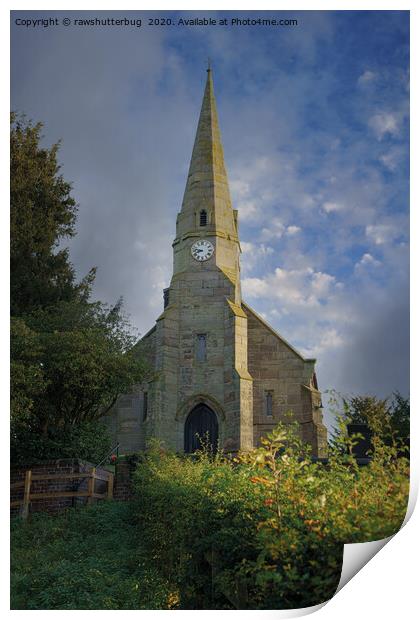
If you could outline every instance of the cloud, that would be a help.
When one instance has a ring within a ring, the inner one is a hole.
[[[368,125],[372,129],[378,140],[381,140],[388,134],[393,137],[399,136],[401,129],[401,124],[400,120],[396,114],[389,112],[378,112],[369,118]]]
[[[370,239],[377,245],[381,245],[389,243],[393,241],[397,238],[399,234],[395,227],[389,224],[378,224],[376,225],[368,225],[365,230],[366,236]]]
[[[380,155],[378,159],[388,171],[392,172],[396,171],[403,161],[404,157],[406,153],[402,148],[397,147],[393,147],[386,152]]]
[[[257,206],[254,202],[243,200],[236,205],[238,209],[239,213],[240,221],[252,221],[260,218],[259,210]]]
[[[314,291],[320,298],[325,297],[329,293],[332,286],[336,283],[336,277],[326,273],[315,272],[312,277],[312,287]]]
[[[343,391],[388,396],[397,388],[405,394],[409,394],[409,382],[410,372],[408,351],[409,347],[409,297],[407,289],[399,283],[396,287],[394,282],[385,295],[370,296],[369,308],[365,302],[364,307],[357,308],[359,320],[340,356],[340,364],[336,372],[331,375],[333,382]],[[392,366],[386,362],[390,357],[393,361]]]
[[[251,298],[279,299],[283,307],[289,310],[298,306],[303,306],[307,307],[318,306],[328,297],[334,287],[337,283],[335,277],[329,274],[315,271],[311,268],[288,270],[277,267],[275,271],[262,278],[244,278],[242,286],[244,296]]]
[[[365,253],[360,260],[355,264],[355,268],[356,270],[360,270],[364,268],[365,267],[377,267],[381,265],[381,261],[380,261],[376,259],[369,253]]]
[[[344,205],[340,203],[334,202],[326,202],[322,204],[322,209],[327,213],[342,211],[344,209]]]
[[[274,254],[274,249],[271,247],[264,244],[256,244],[251,242],[243,241],[242,240],[241,245],[242,254],[241,259],[241,268],[242,274],[246,274],[250,273],[258,266],[260,268],[264,268],[267,258]]]
[[[357,81],[360,86],[365,86],[371,83],[377,79],[377,74],[374,72],[369,70],[365,70],[359,77]]]
[[[326,352],[331,353],[332,350],[342,347],[346,342],[342,335],[338,333],[337,329],[333,328],[322,328],[319,330],[317,342],[311,349],[303,348],[301,352],[307,357],[315,357],[317,358]]]
[[[298,234],[302,230],[301,227],[293,225],[288,225],[290,226],[287,226],[285,234],[290,236]]]
[[[260,216],[258,205],[253,199],[251,195],[251,188],[249,183],[242,178],[237,178],[230,182],[230,186],[231,192],[234,198],[234,208],[238,209],[239,222],[244,222],[258,220]]]
[[[129,29],[67,29],[66,33],[46,29],[42,32],[12,28],[12,106],[45,123],[45,145],[62,138],[60,154],[63,176],[74,183],[74,196],[80,204],[77,236],[70,241],[71,258],[80,277],[93,265],[99,266],[94,295],[110,303],[122,294],[133,322],[142,333],[150,328],[163,308],[162,291],[170,282],[176,217],[181,205],[204,86],[206,57],[212,56],[217,104],[233,205],[238,210],[242,251],[243,294],[294,346],[319,357],[318,374],[321,388],[376,392],[408,389],[407,293],[408,237],[408,95],[408,19],[402,12],[384,13],[379,29],[376,12],[352,15],[316,11],[296,14],[305,21],[305,37],[299,29],[283,29],[281,38],[276,29],[142,29],[142,36]]]
[[[272,247],[261,244],[256,244],[249,242],[244,241],[240,243],[243,254],[252,254],[253,256],[258,255],[262,256],[266,256],[274,253],[274,249]]]
[[[273,218],[270,222],[270,227],[264,227],[260,234],[260,239],[263,241],[267,241],[275,239],[280,239],[285,233],[287,229],[283,223],[279,218]]]

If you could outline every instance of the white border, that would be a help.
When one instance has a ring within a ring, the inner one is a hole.
[[[392,538],[391,542],[326,605],[318,613],[317,617],[327,620],[376,617],[383,619],[399,617],[406,619],[418,617],[417,601],[419,552],[419,509],[401,531]],[[273,10],[411,10],[411,62],[416,74],[412,82],[412,110],[419,110],[417,60],[420,56],[418,40],[419,34],[417,9],[415,2],[373,1],[334,2],[330,1],[282,3],[266,2],[256,4],[246,1],[219,2],[215,0],[211,3],[189,2],[145,2],[140,5],[131,1],[124,3],[124,10]],[[417,200],[418,196],[418,160],[415,148],[418,144],[418,121],[413,113],[411,134],[412,138],[411,156],[413,175],[411,182],[412,225],[411,264],[415,275],[420,261],[417,239],[419,224]],[[2,49],[1,77],[7,91],[9,83],[9,51],[10,47],[9,10],[41,10],[35,3],[18,1],[1,9]],[[417,381],[413,383],[412,404],[412,459],[411,498],[417,494],[419,475],[418,415],[419,407]],[[8,143],[9,127],[6,97],[1,97],[3,149],[1,153],[3,205],[8,204]],[[0,308],[1,316],[3,352],[0,379],[3,394],[8,394],[8,305],[4,301]],[[2,291],[8,288],[8,212],[4,207],[0,210],[2,238],[1,247]],[[200,615],[228,614],[243,618],[293,617],[290,612],[249,610],[237,612],[209,611],[200,611]],[[123,10],[106,0],[100,2],[92,0],[88,10]],[[412,316],[418,316],[418,287],[412,274]],[[57,2],[42,2],[42,10],[65,10],[68,5]],[[150,618],[171,611],[121,611],[120,614],[140,613]],[[67,616],[76,615],[114,613],[102,611],[66,611]],[[412,324],[412,338],[414,345],[418,343],[419,328],[413,319]],[[8,584],[8,562],[3,565],[2,586]],[[71,10],[87,10],[86,2],[73,2]],[[417,362],[413,345],[412,362],[412,377],[416,376]],[[8,536],[6,528],[2,528],[3,544],[2,548],[6,551]],[[55,614],[60,616],[63,612],[33,611],[35,615]],[[7,437],[7,424],[3,410],[2,421],[5,425],[3,437]],[[197,612],[175,612],[180,617],[186,617]],[[14,616],[27,615],[27,611],[8,612]],[[8,601],[2,598],[2,609],[8,610]],[[3,499],[3,507],[8,515],[8,502]]]

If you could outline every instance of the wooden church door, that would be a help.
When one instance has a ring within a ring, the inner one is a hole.
[[[191,410],[185,422],[184,437],[184,451],[187,453],[192,453],[210,443],[213,453],[217,450],[218,432],[218,424],[217,417],[213,410],[204,404],[199,404]]]

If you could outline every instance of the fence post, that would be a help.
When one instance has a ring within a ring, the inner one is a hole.
[[[87,501],[88,504],[92,504],[93,500],[93,497],[95,489],[96,468],[94,467],[92,468],[91,477],[89,478],[88,487],[88,493],[89,493]]]
[[[23,519],[27,519],[29,513],[30,493],[31,482],[32,472],[31,470],[27,470],[25,474],[24,493],[22,511],[21,515]]]
[[[107,498],[108,500],[112,500],[113,498],[113,493],[114,479],[114,475],[111,473],[109,473],[108,482],[107,494]]]

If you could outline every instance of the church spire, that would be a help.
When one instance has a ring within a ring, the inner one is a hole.
[[[227,234],[236,236],[236,229],[230,196],[217,113],[211,66],[209,61],[207,71],[207,78],[197,130],[187,180],[182,206],[181,214],[194,216],[189,222],[197,221],[196,214],[203,210],[208,211],[210,228],[221,229]]]

